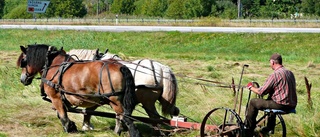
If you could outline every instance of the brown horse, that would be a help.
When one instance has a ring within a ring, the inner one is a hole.
[[[75,123],[68,118],[67,111],[75,107],[82,107],[88,110],[95,110],[99,105],[108,104],[115,110],[117,116],[128,128],[130,136],[141,136],[130,117],[137,103],[138,103],[136,98],[134,80],[132,75],[127,67],[112,60],[102,61],[94,61],[78,62],[72,59],[62,48],[59,50],[55,47],[43,44],[34,44],[36,45],[20,46],[22,52],[17,61],[17,65],[22,68],[21,81],[26,86],[31,84],[35,75],[39,73],[42,81],[41,88],[44,91],[43,94],[47,95],[57,113],[65,131],[68,132],[76,132],[77,130]],[[84,121],[90,119],[91,115],[84,115]],[[115,132],[120,133],[120,127],[115,127]]]
[[[125,61],[121,59],[118,55],[109,53],[107,49],[105,53],[99,53],[99,50],[77,49],[73,49],[67,53],[76,57],[75,58],[82,60],[90,60],[94,59],[103,60],[114,59],[127,66],[130,70],[135,80],[136,89],[136,93],[138,100],[143,106],[149,117],[152,118],[158,119],[161,117],[158,113],[155,104],[158,99],[162,108],[162,115],[179,115],[179,108],[175,106],[178,89],[177,81],[175,76],[170,67],[164,65],[157,61],[146,59],[131,61]],[[85,129],[92,129],[90,128],[82,127]]]

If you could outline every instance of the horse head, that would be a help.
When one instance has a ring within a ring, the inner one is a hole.
[[[101,58],[102,58],[104,54],[99,52],[99,48],[97,48],[96,53],[94,55],[93,60],[101,60]]]
[[[116,54],[113,54],[109,52],[108,51],[108,47],[105,51],[105,52],[100,58],[100,60],[104,60],[113,59],[118,60],[122,60],[122,58],[119,58],[121,57]]]
[[[42,44],[35,44],[33,45],[28,45],[27,47],[21,46],[20,47],[20,48],[22,52],[19,57],[17,62],[17,66],[23,69],[20,77],[21,84],[22,83],[26,86],[31,84],[36,74],[41,73],[44,67],[47,63],[47,61],[46,60],[51,58],[56,55],[58,50],[54,47]],[[63,51],[62,49],[59,51]],[[50,54],[49,52],[50,50]]]

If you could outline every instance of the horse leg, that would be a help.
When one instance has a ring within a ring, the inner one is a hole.
[[[91,124],[90,120],[92,115],[88,114],[84,114],[84,116],[82,130],[86,131],[91,130],[95,129],[93,128],[95,127]],[[86,108],[86,110],[90,110],[94,111],[98,106],[93,106],[95,107]]]
[[[58,114],[58,118],[59,118],[62,124],[64,131],[68,133],[77,132],[77,128],[74,122],[72,121],[68,118],[66,110],[61,99],[59,98],[52,98],[52,103],[56,110]]]
[[[130,137],[139,137],[141,136],[140,133],[136,128],[133,122],[128,116],[132,116],[130,115],[129,115],[126,113],[123,114],[125,115],[121,117],[123,118],[120,118],[123,123],[126,123],[124,124],[128,127],[129,131]]]
[[[118,134],[119,136],[121,133],[124,129],[122,124],[124,123],[121,122],[121,118],[120,115],[117,114],[116,117],[116,125],[114,129],[114,132]]]
[[[116,126],[114,130],[114,132],[120,135],[120,134],[123,129],[122,123],[124,123],[128,129],[129,131],[130,137],[139,137],[141,136],[139,131],[136,128],[133,122],[134,121],[130,119],[130,117],[133,111],[133,108],[126,108],[128,109],[123,108],[119,108],[119,105],[114,104],[110,103],[111,107],[114,109],[117,114],[116,117]],[[122,114],[120,113],[123,112]]]
[[[146,113],[148,114],[149,118],[156,119],[160,119],[160,115],[157,110],[155,106],[155,104],[157,100],[160,96],[160,94],[161,92],[155,90],[155,91],[150,88],[137,88],[136,93],[137,97],[139,101],[142,105]],[[161,136],[165,135],[159,130],[156,130],[153,134],[156,136]],[[158,124],[152,124],[152,126],[156,128],[160,128],[160,125]]]

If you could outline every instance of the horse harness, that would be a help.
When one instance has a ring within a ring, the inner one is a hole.
[[[159,83],[156,78],[156,74],[154,66],[154,61],[152,60],[150,60],[151,68],[152,74],[153,72],[153,77],[155,82],[155,86],[151,85],[137,85],[137,87],[146,86],[144,87],[153,88],[161,88],[160,84]],[[134,71],[133,77],[135,78],[135,76],[139,66],[142,67],[140,66],[144,67],[143,66],[139,64],[143,61],[143,59],[139,61],[136,65],[136,67]]]
[[[90,103],[94,103],[101,106],[102,105],[112,103],[116,104],[110,100],[109,97],[112,96],[118,96],[123,94],[122,90],[119,92],[115,92],[111,79],[110,74],[109,67],[106,65],[110,62],[102,62],[104,63],[100,71],[99,78],[99,82],[98,93],[96,94],[80,94],[74,93],[64,90],[64,88],[62,84],[62,78],[64,73],[74,64],[85,63],[89,61],[85,61],[67,62],[70,60],[71,56],[65,58],[65,60],[62,64],[55,66],[49,66],[52,64],[48,61],[50,61],[48,57],[49,55],[54,54],[52,51],[48,50],[46,61],[41,78],[41,86],[40,84],[41,90],[41,95],[43,100],[50,102],[52,102],[47,96],[44,90],[44,84],[46,84],[51,87],[55,89],[56,91],[60,92],[62,101],[64,105],[67,109],[72,107],[71,103],[67,100],[65,95],[73,95],[85,101]],[[108,77],[112,91],[111,93],[103,94],[102,95],[100,89],[103,88],[101,84],[101,81],[103,68],[106,68],[108,75]],[[55,73],[51,79],[46,79],[47,74],[49,69],[53,67],[58,67],[59,65],[59,68]],[[99,103],[88,100],[86,97],[99,98]],[[52,81],[57,75],[58,77],[58,81],[57,83],[53,83]],[[116,62],[112,62],[110,63],[114,63]]]

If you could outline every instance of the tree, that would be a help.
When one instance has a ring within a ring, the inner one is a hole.
[[[185,0],[186,13],[185,11],[185,13],[187,18],[199,17],[201,16],[203,12],[203,8],[201,4],[201,1],[199,0]]]
[[[51,1],[48,8],[47,9],[46,13],[44,15],[47,17],[62,17],[67,18],[80,17],[80,18],[84,17],[87,13],[87,11],[83,3],[82,4],[83,0],[51,0]]]
[[[135,9],[134,14],[139,15],[150,16],[151,14],[149,10],[150,10],[151,1],[149,0],[139,0],[134,3],[134,4],[136,8]]]
[[[149,5],[150,9],[150,11],[151,15],[150,13],[151,16],[162,17],[164,16],[164,14],[168,7],[167,2],[167,0],[153,0],[150,6]]]
[[[118,13],[125,14],[130,14],[130,15],[134,13],[135,9],[135,4],[134,4],[136,0],[114,0],[112,5],[111,6],[111,10],[113,13],[120,14]]]
[[[302,13],[303,12],[310,15],[314,14],[315,15],[320,16],[320,0],[303,0],[301,4],[302,9]]]
[[[216,15],[220,15],[218,16],[224,18],[232,19],[237,17],[237,5],[235,5],[235,4],[231,2],[233,1],[223,0],[218,0],[220,1],[216,1],[216,5],[217,4],[215,8],[216,8]]]
[[[202,5],[200,0],[175,0],[173,1],[167,1],[169,2],[169,6],[166,12],[166,16],[172,18],[180,19],[184,19],[196,17],[202,16],[201,15],[203,11]]]
[[[209,16],[212,12],[212,6],[215,5],[215,0],[201,0],[201,4],[203,8],[203,12],[202,12],[201,16],[205,16],[203,17]]]
[[[19,5],[16,7],[3,17],[5,18],[12,19],[22,19],[20,18],[25,19],[32,18],[33,16],[32,14],[27,12],[26,10],[26,6],[24,5]]]
[[[0,20],[2,18],[4,14],[5,0],[0,0]]]
[[[181,19],[186,18],[185,12],[186,8],[184,4],[185,1],[183,0],[176,0],[172,1],[169,1],[169,5],[167,10],[166,12],[166,16],[170,18]]]
[[[3,12],[4,15],[8,14],[8,13],[18,6],[19,6],[20,3],[21,5],[21,2],[26,3],[27,3],[27,0],[22,0],[24,1],[18,0],[9,0],[5,1],[7,0],[3,1],[5,2]]]

